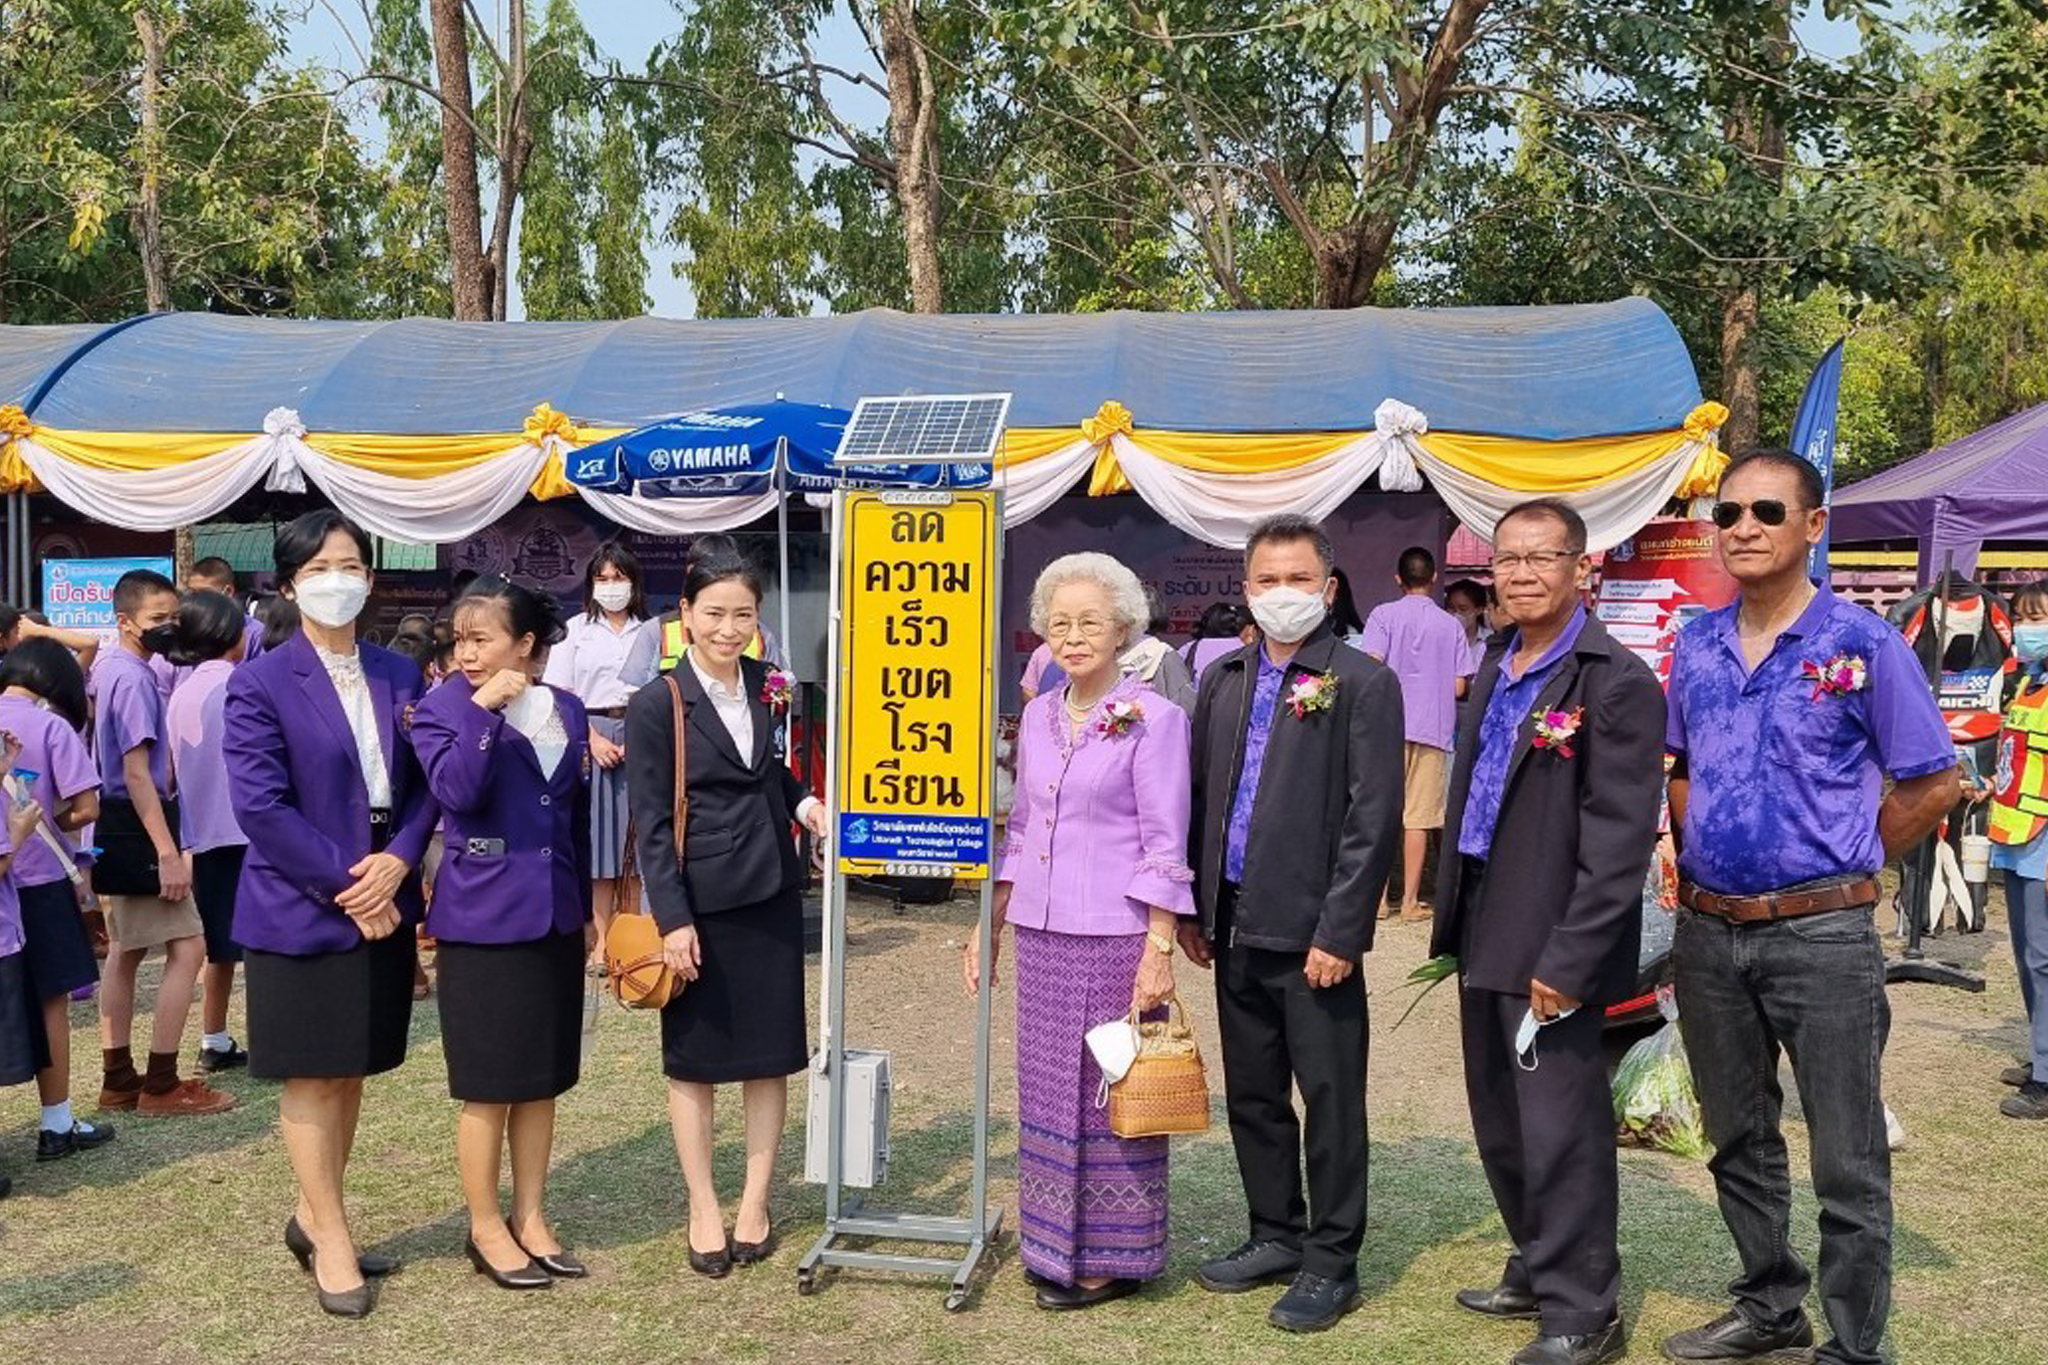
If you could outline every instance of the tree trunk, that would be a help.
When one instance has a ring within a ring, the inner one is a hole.
[[[195,530],[190,524],[177,527],[174,531],[174,568],[175,582],[181,585],[187,581],[197,561]]]
[[[162,82],[168,37],[146,6],[137,6],[132,18],[141,48],[141,66],[137,89],[139,120],[135,157],[139,174],[139,189],[135,211],[135,223],[144,282],[146,311],[154,313],[171,308],[168,274],[162,240],[161,184],[164,155],[164,134],[161,122]]]
[[[509,12],[508,50],[504,55],[510,71],[503,74],[504,85],[510,91],[510,103],[499,128],[497,153],[498,191],[487,269],[493,320],[506,320],[508,310],[513,220],[532,146],[530,110],[527,101],[527,31],[525,0],[512,0]]]
[[[1739,280],[1723,294],[1720,351],[1722,400],[1731,414],[1721,430],[1722,449],[1737,453],[1757,446],[1761,433],[1759,346],[1761,338],[1762,268],[1744,267]],[[1726,122],[1728,141],[1747,161],[1746,171],[1782,193],[1786,142],[1783,126],[1768,105],[1746,94],[1732,104]],[[1783,69],[1790,57],[1790,0],[1771,0],[1776,10],[1772,32],[1762,40],[1761,51],[1752,52],[1745,47],[1733,54],[1739,62],[1767,72]]]
[[[1723,294],[1720,355],[1721,397],[1730,414],[1721,431],[1720,441],[1722,449],[1736,454],[1757,445],[1760,423],[1760,400],[1757,349],[1760,336],[1760,292],[1754,285],[1746,285]]]
[[[485,280],[476,138],[472,122],[474,106],[470,80],[468,39],[463,0],[430,0],[432,30],[441,106],[442,153],[453,316],[458,320],[488,320],[491,302]]]
[[[938,169],[935,131],[938,95],[916,25],[913,0],[886,0],[878,16],[890,105],[889,136],[894,167],[893,183],[903,220],[913,312],[935,314],[943,311],[938,241]]]

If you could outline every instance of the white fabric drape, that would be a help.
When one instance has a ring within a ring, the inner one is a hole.
[[[1588,552],[1601,553],[1631,536],[1660,511],[1674,495],[1696,459],[1710,446],[1707,441],[1689,440],[1680,443],[1671,454],[1635,472],[1594,488],[1555,494],[1578,511],[1588,527]],[[1418,459],[1432,486],[1467,528],[1489,541],[1499,519],[1509,509],[1538,495],[1492,485],[1425,452]]]
[[[275,467],[278,437],[258,436],[215,454],[156,470],[122,471],[97,468],[69,461],[46,448],[30,435],[17,438],[15,448],[45,489],[68,506],[84,512],[99,521],[136,531],[161,531],[206,520],[231,505]]]
[[[1097,457],[1098,444],[1083,437],[1036,458],[1014,465],[996,467],[993,485],[1004,492],[1004,519],[1006,526],[1014,527],[1037,516],[1072,489],[1087,473]]]
[[[1282,470],[1250,474],[1228,474],[1197,470],[1169,462],[1146,448],[1141,435],[1113,434],[1110,439],[1120,466],[1135,491],[1161,516],[1188,534],[1217,546],[1241,549],[1256,522],[1279,512],[1294,512],[1319,520],[1329,515],[1376,473],[1388,491],[1419,491],[1423,485],[1416,466],[1422,450],[1416,439],[1428,429],[1420,411],[1389,399],[1375,414],[1376,429],[1341,445],[1309,463]]]
[[[607,493],[578,487],[578,493],[587,505],[618,525],[645,533],[661,535],[686,534],[733,529],[774,513],[779,493],[772,489],[757,495],[713,498],[646,498],[636,492],[628,494]]]

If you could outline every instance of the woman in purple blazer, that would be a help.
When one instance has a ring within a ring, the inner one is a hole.
[[[222,733],[234,816],[249,845],[234,903],[233,939],[244,947],[251,1075],[283,1081],[280,1124],[299,1187],[299,1209],[285,1227],[286,1246],[313,1277],[321,1307],[334,1315],[362,1317],[372,1305],[365,1277],[390,1273],[395,1261],[356,1253],[342,1197],[342,1180],[357,1125],[364,1077],[394,1068],[403,1061],[411,1014],[416,925],[423,909],[417,865],[438,818],[402,724],[423,691],[419,669],[399,655],[356,640],[356,622],[371,588],[372,546],[368,534],[331,509],[304,514],[279,532],[274,551],[278,582],[301,616],[300,632],[235,671],[227,684]]]
[[[578,1081],[584,972],[591,935],[591,845],[588,723],[576,696],[538,682],[545,651],[566,633],[554,601],[499,576],[477,578],[457,600],[453,613],[455,674],[428,694],[412,716],[411,740],[444,818],[445,848],[427,926],[438,945],[440,1018],[451,1094],[463,1102],[456,1147],[471,1222],[466,1251],[477,1271],[505,1289],[539,1289],[588,1272],[556,1239],[541,1210],[558,1098]],[[509,1141],[513,1190],[509,1221],[499,1203],[501,1159]]]
[[[1147,599],[1133,572],[1106,554],[1086,553],[1057,558],[1040,575],[1031,598],[1032,626],[1049,644],[1066,681],[1029,702],[1019,723],[1017,781],[997,874],[994,948],[1008,923],[1016,938],[1021,1259],[1043,1309],[1077,1310],[1125,1296],[1165,1270],[1167,1246],[1167,1138],[1121,1139],[1109,1129],[1100,1071],[1083,1040],[1089,1029],[1162,1004],[1174,990],[1171,964],[1178,916],[1193,914],[1192,877],[1186,858],[1190,795],[1190,722],[1187,713],[1135,676],[1120,676],[1119,654],[1148,621]],[[970,992],[978,984],[978,934],[964,949],[964,974]]]

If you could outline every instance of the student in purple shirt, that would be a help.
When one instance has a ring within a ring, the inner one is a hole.
[[[183,675],[166,708],[167,738],[177,790],[183,844],[192,865],[193,894],[203,923],[207,964],[202,977],[202,1047],[198,1058],[200,1071],[210,1074],[247,1065],[247,1056],[228,1031],[228,1005],[242,952],[232,935],[236,891],[247,843],[233,815],[223,746],[225,685],[243,656],[249,622],[233,599],[211,589],[197,589],[183,598],[176,617],[177,639],[167,656]]]
[[[42,818],[42,808],[32,798],[20,803],[9,800],[4,833],[0,833],[0,1087],[24,1084],[49,1063],[36,1018],[37,1005],[26,972],[25,938],[16,889],[9,873],[14,854],[34,833]],[[20,750],[13,736],[0,735],[0,767],[13,768]],[[0,1198],[11,1190],[11,1180],[0,1175]]]
[[[106,911],[110,946],[100,998],[104,1075],[101,1109],[134,1109],[145,1115],[214,1114],[234,1107],[235,1096],[178,1076],[178,1053],[204,957],[203,924],[192,897],[191,868],[181,846],[164,720],[165,694],[151,665],[175,641],[178,594],[169,580],[149,570],[124,573],[113,592],[119,642],[100,659],[96,722],[97,757],[102,779],[102,810],[95,831],[102,850],[92,872]],[[149,950],[164,949],[165,969],[158,989],[146,1072],[136,1072],[130,1042],[137,970]],[[154,882],[155,894],[138,888]]]
[[[1875,615],[1809,582],[1806,562],[1828,519],[1816,470],[1790,451],[1756,451],[1726,469],[1713,513],[1721,559],[1740,589],[1738,603],[1694,620],[1677,639],[1669,687],[1670,812],[1680,846],[1681,906],[1672,955],[1681,1023],[1701,1105],[1721,1209],[1741,1261],[1733,1312],[1665,1341],[1665,1354],[1680,1361],[1760,1359],[1807,1350],[1815,1337],[1803,1307],[1812,1276],[1790,1243],[1792,1197],[1777,1078],[1782,1055],[1790,1055],[1808,1130],[1812,1184],[1821,1207],[1819,1289],[1831,1334],[1812,1359],[1836,1365],[1879,1363],[1893,1274],[1890,1163],[1879,1077],[1889,1019],[1882,945],[1872,917],[1883,863],[1925,837],[1959,799],[1954,748],[1919,664],[1900,635]]]
[[[997,873],[992,965],[1006,924],[1015,929],[1017,970],[1020,1235],[1024,1268],[1038,1282],[1037,1304],[1051,1310],[1083,1309],[1129,1295],[1164,1272],[1167,1259],[1168,1138],[1118,1138],[1098,1102],[1103,1078],[1084,1040],[1091,1027],[1162,1004],[1173,992],[1171,961],[1179,919],[1195,910],[1185,855],[1189,791],[1188,714],[1136,674],[1119,675],[1119,655],[1147,623],[1146,596],[1134,573],[1107,554],[1083,553],[1057,558],[1040,573],[1031,597],[1032,628],[1048,640],[1066,681],[1028,703],[1019,724],[1017,786]],[[979,983],[979,931],[964,948],[964,975],[970,994]]]
[[[15,736],[22,746],[15,768],[35,773],[26,790],[46,813],[36,832],[18,848],[11,874],[18,891],[26,941],[26,966],[33,993],[40,1000],[51,1059],[37,1078],[42,1110],[38,1141],[38,1161],[54,1161],[100,1145],[114,1137],[114,1125],[76,1119],[71,1105],[69,997],[73,990],[98,983],[99,969],[82,911],[97,905],[74,854],[73,835],[98,818],[100,777],[81,733],[88,720],[84,672],[72,650],[54,639],[25,640],[0,662],[0,729]]]
[[[254,615],[244,611],[232,566],[223,557],[209,556],[196,562],[186,577],[185,586],[187,592],[212,591],[227,597],[242,617],[243,650],[237,662],[253,659],[263,651],[264,625]]]
[[[1465,697],[1476,662],[1459,621],[1433,599],[1437,574],[1434,554],[1422,547],[1410,547],[1398,557],[1396,577],[1402,596],[1374,608],[1365,622],[1359,647],[1391,668],[1400,682],[1405,726],[1404,765],[1403,917],[1413,923],[1431,917],[1419,901],[1430,832],[1443,828],[1449,763],[1458,701]],[[1380,913],[1387,918],[1395,911],[1391,902]]]

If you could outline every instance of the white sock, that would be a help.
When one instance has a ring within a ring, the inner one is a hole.
[[[62,1133],[69,1133],[74,1125],[71,1104],[68,1098],[59,1104],[42,1106],[40,1126],[43,1130]]]
[[[209,1050],[225,1052],[234,1048],[234,1040],[230,1032],[222,1031],[217,1033],[209,1032],[203,1034],[203,1047]]]

